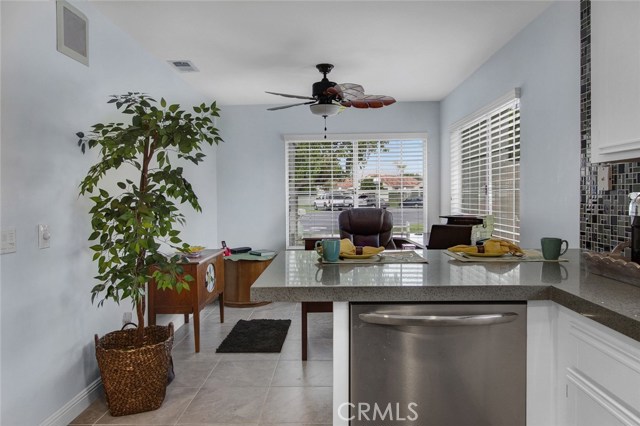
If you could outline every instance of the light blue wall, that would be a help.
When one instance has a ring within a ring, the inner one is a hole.
[[[220,125],[225,143],[219,147],[218,168],[219,177],[218,200],[218,234],[231,246],[269,247],[279,249],[285,248],[285,155],[283,134],[322,134],[324,126],[322,118],[311,114],[307,106],[303,106],[277,111],[266,111],[267,106],[232,106],[223,108]],[[439,112],[438,102],[413,102],[409,103],[398,103],[382,109],[366,110],[350,109],[327,119],[328,133],[407,133],[426,132],[428,136],[427,161],[427,189],[429,222],[437,220],[439,193]]]
[[[78,185],[97,157],[94,151],[82,155],[76,144],[75,132],[88,129],[94,123],[121,118],[107,102],[109,94],[143,91],[187,106],[206,101],[162,61],[155,58],[97,12],[89,2],[77,2],[76,6],[89,17],[90,67],[85,66],[56,51],[56,5],[54,1],[22,2],[1,1],[2,112],[1,147],[1,227],[17,229],[17,252],[0,255],[1,389],[1,424],[8,426],[65,425],[85,408],[99,374],[96,363],[93,336],[120,329],[123,311],[132,311],[127,300],[119,306],[111,302],[100,308],[91,304],[90,293],[97,271],[87,239],[90,233],[89,199],[78,196]],[[215,147],[205,149],[208,158],[195,170],[185,163],[185,171],[201,201],[203,214],[195,214],[187,208],[188,224],[184,234],[187,240],[214,247],[217,243]],[[49,224],[51,233],[51,248],[38,250],[36,227],[38,223]]]
[[[538,247],[540,237],[557,236],[568,240],[571,247],[579,247],[580,112],[580,34],[579,1],[554,2],[550,7],[441,102],[441,153],[442,213],[450,213],[449,129],[451,124],[498,98],[514,87],[521,87],[521,245],[525,247]]]

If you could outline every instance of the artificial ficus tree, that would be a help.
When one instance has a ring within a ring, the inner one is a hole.
[[[187,203],[198,212],[202,210],[191,185],[183,175],[183,168],[173,164],[187,161],[197,166],[204,159],[203,144],[217,144],[222,141],[213,119],[220,116],[216,102],[192,107],[192,112],[185,111],[177,104],[168,104],[163,98],[158,102],[146,94],[133,92],[122,95],[113,95],[108,102],[130,119],[130,123],[94,124],[90,133],[77,132],[78,144],[83,154],[87,148],[99,148],[99,161],[91,167],[80,185],[80,194],[89,196],[94,205],[90,209],[92,232],[89,237],[98,267],[97,284],[91,289],[93,303],[97,298],[99,307],[109,298],[117,303],[130,298],[136,311],[138,324],[138,345],[144,343],[144,305],[146,286],[154,279],[160,289],[188,290],[193,277],[182,275],[181,255],[167,255],[161,251],[164,244],[174,251],[185,251],[189,246],[181,239],[179,227],[186,223],[178,205]],[[107,177],[116,171],[117,190],[113,190],[113,180]],[[136,178],[117,178],[126,175]]]

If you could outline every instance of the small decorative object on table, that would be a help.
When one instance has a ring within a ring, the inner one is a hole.
[[[599,253],[587,251],[583,253],[583,257],[586,263],[587,271],[594,274],[603,276],[640,287],[640,264],[631,261],[622,254],[625,248],[629,247],[630,242],[624,242],[617,245],[611,253]]]
[[[481,257],[500,256],[508,254],[519,257],[523,257],[524,253],[520,247],[514,244],[509,241],[496,238],[485,240],[483,244],[463,245],[458,245],[447,248],[451,252],[458,252],[470,255],[475,255]]]
[[[244,246],[246,247],[241,247],[231,248],[230,251],[231,254],[240,254],[249,252],[252,250],[251,247],[248,247]]]
[[[273,256],[277,253],[275,251],[267,249],[258,249],[256,250],[250,250],[249,253],[250,255],[259,256]]]
[[[204,246],[189,246],[184,252],[183,254],[191,258],[195,258],[200,256],[202,252],[205,248]]]
[[[225,241],[223,240],[221,243],[222,247],[224,252],[223,251],[223,256],[229,256],[232,254],[230,248],[228,247],[227,246]]]

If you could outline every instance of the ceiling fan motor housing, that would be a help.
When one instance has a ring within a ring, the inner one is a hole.
[[[317,82],[312,85],[312,96],[318,100],[320,104],[331,104],[335,97],[327,94],[326,91],[328,88],[336,86],[336,83],[328,80],[326,76],[329,72],[330,73],[334,66],[332,64],[324,63],[315,65],[319,72],[323,74],[323,78],[321,81]]]
[[[326,94],[327,89],[336,85],[336,83],[329,81],[325,76],[321,81],[317,82],[312,85],[312,96],[317,99],[321,103],[331,103],[333,98],[333,97]]]

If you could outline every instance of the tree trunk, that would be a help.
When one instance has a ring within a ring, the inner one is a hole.
[[[141,173],[140,178],[139,190],[142,195],[146,194],[148,183],[148,172],[149,164],[153,156],[155,149],[155,142],[148,138],[145,143]],[[144,327],[145,323],[144,318],[145,305],[143,296],[136,296],[135,303],[138,322],[137,336],[139,346],[142,346],[144,342]],[[137,274],[142,273],[147,274],[149,271],[144,270],[146,250],[142,249],[138,257],[138,261],[136,267]],[[138,212],[136,212],[136,221],[140,227],[140,216]]]
[[[138,321],[137,336],[138,342],[138,346],[142,346],[144,342],[144,329],[145,325],[144,316],[144,307],[143,298],[139,297],[135,302],[136,312]]]

